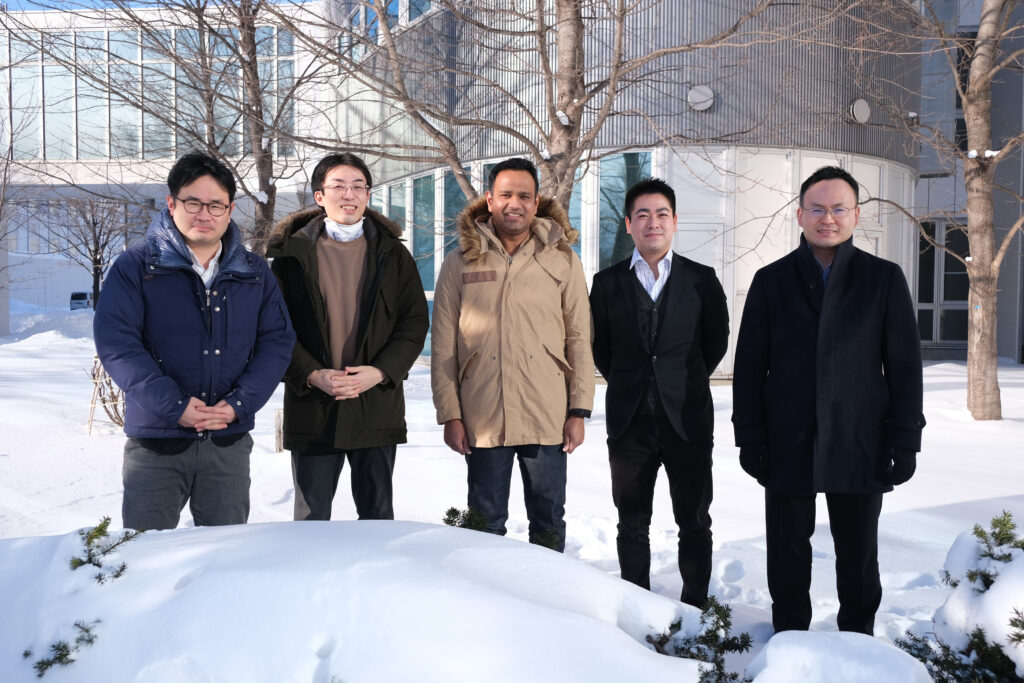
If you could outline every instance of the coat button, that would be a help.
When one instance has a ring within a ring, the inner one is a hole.
[[[204,356],[209,354],[209,352],[208,350],[204,350],[203,353]]]
[[[236,401],[236,405],[241,406],[242,404],[242,402],[240,401]]]
[[[222,352],[218,349],[217,348],[214,352],[215,355],[220,355],[221,353]]]
[[[214,312],[220,312],[220,307],[218,306],[213,308]]]

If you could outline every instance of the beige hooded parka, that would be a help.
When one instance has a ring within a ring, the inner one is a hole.
[[[454,419],[463,419],[470,447],[484,448],[530,444],[553,445],[563,442],[563,427],[569,409],[592,410],[595,376],[592,354],[590,309],[582,264],[571,248],[579,233],[571,227],[564,209],[553,199],[541,197],[536,219],[531,226],[532,235],[509,257],[492,229],[485,197],[464,208],[458,219],[459,247],[445,258],[435,287],[431,355],[433,397],[439,425]]]

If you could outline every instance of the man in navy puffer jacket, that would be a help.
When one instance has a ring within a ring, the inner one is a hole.
[[[169,172],[167,206],[152,222],[143,241],[132,246],[116,260],[105,280],[94,320],[95,345],[102,364],[125,395],[125,435],[122,517],[126,529],[174,529],[187,501],[197,526],[246,523],[249,510],[249,462],[255,413],[267,402],[289,363],[295,338],[277,283],[264,260],[243,248],[239,227],[231,220],[236,186],[232,174],[221,162],[204,154],[191,153],[178,160]]]

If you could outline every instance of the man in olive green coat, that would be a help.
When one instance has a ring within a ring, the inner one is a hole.
[[[399,238],[402,229],[367,206],[372,177],[363,160],[349,153],[330,154],[318,163],[310,179],[319,209],[299,211],[283,219],[275,228],[267,251],[298,337],[285,378],[284,447],[291,450],[295,493],[295,519],[330,520],[333,499],[345,460],[350,462],[353,496],[359,519],[393,519],[392,480],[397,444],[407,442],[403,381],[422,349],[428,328],[428,309],[415,262]]]

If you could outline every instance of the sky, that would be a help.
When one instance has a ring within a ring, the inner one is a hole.
[[[127,545],[117,559],[129,565],[125,577],[99,586],[67,563],[82,544],[76,531],[110,515],[113,529],[120,528],[122,435],[114,426],[97,422],[88,434],[92,362],[91,311],[42,310],[13,302],[12,334],[0,340],[0,604],[13,605],[0,625],[0,680],[35,680],[31,665],[56,639],[73,635],[73,621],[99,619],[97,638],[70,667],[48,673],[46,680],[93,680],[85,672],[116,672],[103,680],[236,680],[239,671],[249,680],[482,680],[615,680],[618,671],[646,671],[644,680],[697,680],[694,665],[653,653],[644,638],[681,618],[684,633],[696,629],[696,612],[680,604],[673,520],[664,476],[658,482],[652,531],[652,592],[643,591],[618,579],[615,526],[604,438],[603,386],[583,445],[569,458],[566,556],[529,545],[520,484],[515,476],[506,539],[440,526],[446,508],[465,505],[465,462],[446,448],[431,405],[428,367],[417,364],[407,381],[409,443],[399,447],[395,476],[395,522],[357,522],[344,473],[330,523],[290,523],[294,499],[287,453],[274,453],[274,409],[281,406],[280,390],[258,416],[252,460],[252,510],[248,527],[194,530],[187,507],[177,531],[149,533]],[[732,442],[730,386],[713,386],[716,419],[713,594],[734,610],[734,630],[752,633],[754,650],[728,660],[731,667],[767,681],[921,680],[922,669],[890,643],[909,629],[921,634],[939,626],[954,634],[977,622],[997,631],[1011,605],[1024,606],[1024,564],[1015,561],[994,599],[950,589],[940,581],[951,547],[955,571],[977,560],[961,534],[1007,510],[1024,520],[1024,366],[1004,365],[1000,369],[1004,421],[974,422],[965,409],[965,363],[930,363],[925,368],[926,426],[915,479],[886,496],[880,523],[880,564],[884,593],[873,638],[837,633],[833,550],[823,503],[814,537],[811,633],[772,635],[765,571],[763,490],[741,471]]]

